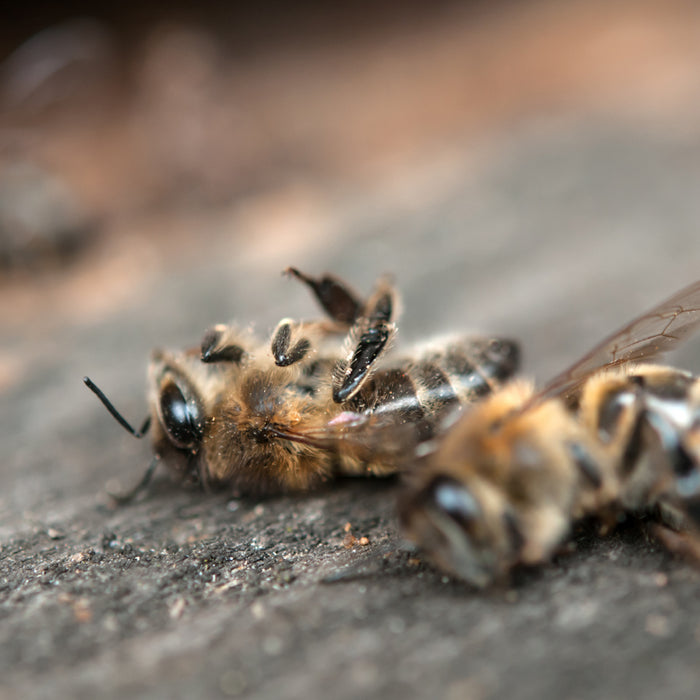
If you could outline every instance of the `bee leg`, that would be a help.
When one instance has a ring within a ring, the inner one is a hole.
[[[205,363],[230,362],[238,364],[242,361],[246,354],[242,346],[236,342],[237,331],[233,328],[223,324],[219,324],[208,330],[205,334],[201,344],[201,361]]]
[[[694,528],[700,531],[700,470],[696,462],[679,441],[676,458],[672,462],[675,480],[675,492],[682,505],[682,509],[686,517]]]
[[[361,315],[363,304],[359,297],[343,282],[339,279],[330,275],[325,275],[320,278],[314,278],[305,274],[293,267],[289,267],[283,272],[304,282],[312,291],[324,310],[331,318],[347,327],[351,325]]]
[[[364,314],[356,322],[350,332],[348,344],[350,348],[349,356],[335,368],[333,380],[333,400],[337,403],[342,403],[353,397],[369,377],[377,360],[386,349],[396,330],[393,320],[396,305],[395,292],[388,282],[382,281],[367,303]]]
[[[688,560],[697,566],[700,566],[700,538],[696,532],[678,532],[667,526],[660,524],[654,524],[651,529],[653,536],[661,542],[665,548],[673,554]]]
[[[139,495],[146,490],[150,483],[154,473],[161,460],[160,454],[155,454],[147,469],[139,482],[133,487],[129,491],[117,494],[108,491],[107,494],[114,503],[118,505],[125,505],[133,501]]]
[[[656,480],[662,495],[659,501],[660,513],[663,521],[676,529],[689,527],[700,534],[700,466],[695,455],[686,443],[688,434],[659,412],[646,409],[642,415],[655,432],[658,437],[667,462],[667,470],[657,475]],[[700,552],[700,541],[698,547]]]
[[[308,338],[303,336],[297,340],[292,344],[293,336],[303,331],[305,327],[318,324],[309,324],[299,323],[287,318],[280,321],[273,334],[271,344],[271,349],[276,365],[283,367],[289,366],[302,360],[309,352],[312,346],[311,342]]]

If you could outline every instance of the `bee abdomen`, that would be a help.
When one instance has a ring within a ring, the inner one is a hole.
[[[419,394],[427,414],[432,418],[433,422],[437,421],[459,405],[460,399],[447,374],[437,363],[427,361],[418,363],[412,370],[412,374],[415,376]]]
[[[475,400],[490,394],[495,385],[489,378],[487,368],[477,362],[465,348],[451,347],[443,358],[443,365],[463,398],[468,401]]]
[[[442,352],[434,353],[425,358],[424,362],[437,366],[446,376],[459,400],[463,402],[472,402],[489,394],[505,380],[511,377],[518,368],[519,360],[519,348],[515,342],[503,339],[469,338],[449,344]]]
[[[421,423],[425,417],[425,411],[419,398],[416,382],[407,370],[395,368],[377,371],[350,402],[355,410],[391,416],[397,424],[408,423]]]
[[[620,500],[628,509],[643,511],[661,506],[661,512],[668,505],[671,512],[684,511],[687,517],[698,524],[695,508],[700,498],[700,452],[698,448],[698,379],[684,371],[653,365],[639,367],[627,376],[600,380],[600,398],[593,402],[597,410],[596,422],[598,438],[611,449],[619,451],[615,468],[620,487]],[[613,389],[606,390],[608,380]],[[590,396],[596,396],[595,385]]]
[[[449,410],[459,405],[459,400],[446,375],[437,366],[423,363],[408,369],[392,369],[378,370],[360,391],[350,402],[354,410],[383,416],[396,425],[410,424],[415,427],[415,436],[418,441],[426,440],[433,436],[439,419]]]
[[[462,405],[476,400],[491,393],[501,380],[509,377],[517,368],[518,354],[517,345],[511,341],[497,340],[467,339],[448,344],[443,351],[429,351],[415,361],[401,363],[401,368],[392,368],[377,371],[350,402],[354,410],[386,415],[399,424],[411,423],[416,426],[416,435],[419,440],[428,439],[434,435],[438,426],[444,418]]]

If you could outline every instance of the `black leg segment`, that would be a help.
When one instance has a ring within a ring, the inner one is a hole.
[[[368,375],[372,365],[384,349],[393,331],[393,325],[380,322],[365,331],[361,336],[353,353],[347,368],[343,374],[341,384],[333,389],[333,400],[337,403],[342,403],[352,396],[359,388]]]
[[[274,333],[272,338],[271,349],[276,364],[281,367],[285,367],[293,364],[299,361],[305,357],[311,348],[311,343],[307,338],[301,337],[291,348],[292,330],[292,322],[286,319],[281,321]]]
[[[201,362],[208,363],[227,362],[240,363],[245,354],[244,350],[239,344],[223,342],[225,333],[223,329],[219,327],[215,327],[206,332],[201,344]]]
[[[325,275],[319,279],[308,276],[292,266],[285,270],[285,273],[297,278],[303,282],[311,289],[318,301],[331,318],[341,323],[349,325],[353,323],[360,314],[363,306],[362,302],[358,298],[341,280],[329,275]]]

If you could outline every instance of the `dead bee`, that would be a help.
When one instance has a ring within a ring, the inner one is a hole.
[[[396,292],[388,280],[380,280],[373,294],[365,302],[335,277],[312,278],[291,267],[287,272],[307,285],[330,318],[303,323],[284,318],[277,326],[268,345],[233,326],[218,325],[206,333],[199,349],[182,352],[154,351],[149,368],[150,416],[139,431],[134,430],[88,377],[85,382],[123,427],[139,438],[152,426],[155,456],[139,485],[119,500],[130,499],[146,486],[161,459],[184,480],[196,480],[204,486],[230,486],[242,493],[261,493],[308,489],[335,474],[389,474],[418,443],[433,436],[437,425],[448,412],[486,395],[514,373],[518,363],[518,346],[505,339],[461,338],[425,350],[416,357],[380,364],[395,332]]]
[[[608,338],[537,393],[531,384],[516,380],[466,411],[430,454],[409,473],[409,485],[398,506],[404,532],[441,568],[480,588],[505,576],[516,564],[534,565],[548,560],[571,531],[572,524],[585,517],[599,517],[604,529],[628,513],[650,513],[660,520],[657,531],[664,543],[700,552],[700,379],[682,370],[644,363],[671,349],[700,325],[700,281],[639,317]]]

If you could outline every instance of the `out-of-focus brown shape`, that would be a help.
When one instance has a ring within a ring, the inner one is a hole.
[[[129,42],[117,39],[112,27],[91,19],[74,20],[42,30],[16,49],[2,65],[3,110],[0,114],[0,153],[32,163],[58,179],[70,198],[111,236],[122,236],[124,222],[143,236],[151,236],[153,217],[179,219],[187,212],[206,212],[260,199],[301,183],[322,201],[341,189],[374,189],[441,157],[464,162],[478,153],[479,140],[515,123],[565,115],[588,119],[608,115],[616,119],[694,125],[700,102],[700,41],[700,6],[691,0],[577,0],[564,4],[548,0],[523,3],[440,3],[440,9],[415,9],[393,22],[391,12],[371,14],[350,33],[333,24],[329,9],[320,23],[296,23],[287,36],[278,30],[268,38],[263,30],[247,43],[235,26],[188,23],[164,12],[157,21],[138,27]],[[192,238],[204,235],[194,227]],[[247,236],[238,229],[230,236]]]
[[[82,111],[94,109],[103,102],[104,92],[113,80],[117,60],[114,42],[108,27],[93,18],[75,18],[44,29],[29,38],[10,54],[0,69],[0,103],[13,122],[26,126],[37,119],[55,119],[61,108],[68,108],[70,120],[79,118]]]
[[[35,268],[39,265],[58,264],[71,258],[88,240],[94,229],[94,223],[66,184],[58,177],[36,163],[20,158],[6,157],[0,161],[0,268]]]
[[[32,147],[47,155],[91,204],[112,215],[154,206],[214,205],[302,174],[322,184],[384,178],[457,141],[467,144],[513,120],[565,113],[615,113],[638,119],[677,117],[697,112],[700,91],[696,67],[700,59],[700,12],[693,0],[626,0],[558,3],[548,0],[523,3],[441,4],[440,11],[413,12],[411,21],[391,22],[385,12],[378,27],[371,16],[350,36],[326,20],[322,27],[295,27],[294,33],[265,44],[264,33],[243,51],[234,27],[206,27],[167,21],[141,27],[131,46],[117,46],[107,27],[85,19],[47,29],[26,41],[5,63],[5,89],[15,112],[23,105],[33,118],[12,122],[26,145],[30,122]],[[37,119],[62,104],[62,118]]]

